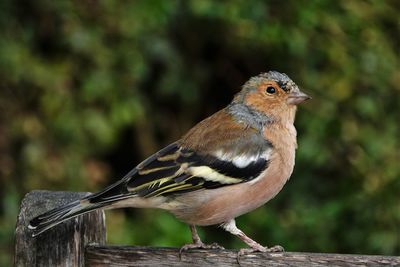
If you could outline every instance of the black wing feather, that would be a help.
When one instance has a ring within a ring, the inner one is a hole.
[[[261,157],[256,161],[251,162],[250,164],[245,167],[239,167],[232,163],[232,162],[221,160],[216,157],[208,155],[206,156],[195,153],[191,153],[187,150],[184,150],[182,156],[177,159],[177,162],[183,163],[186,162],[191,162],[191,166],[207,166],[213,169],[218,171],[220,173],[230,177],[237,178],[245,180],[250,180],[256,177],[263,171],[268,167],[269,161]]]
[[[204,189],[212,189],[248,181],[257,177],[268,167],[269,161],[261,157],[244,167],[239,167],[229,161],[222,160],[214,156],[196,153],[188,149],[181,148],[177,141],[156,153],[141,163],[120,181],[101,192],[88,197],[91,203],[97,203],[110,200],[114,201],[136,195],[142,197],[165,196],[186,193],[192,191]],[[206,177],[200,177],[191,175],[186,170],[192,167],[200,167],[202,166],[207,167],[226,177],[235,180],[235,183],[220,182]]]

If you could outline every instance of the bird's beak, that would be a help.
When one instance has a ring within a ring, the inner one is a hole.
[[[300,91],[295,91],[290,93],[287,99],[287,102],[288,104],[297,105],[307,100],[312,99],[311,97],[304,93]]]

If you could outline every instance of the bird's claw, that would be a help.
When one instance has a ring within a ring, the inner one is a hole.
[[[275,246],[269,248],[267,247],[259,246],[252,248],[244,248],[240,249],[237,255],[237,261],[240,266],[240,257],[245,255],[248,254],[256,252],[269,252],[271,253],[284,252],[284,248],[283,247],[279,245],[275,245]]]
[[[279,245],[275,245],[275,246],[268,248],[267,247],[267,252],[272,252],[272,253],[276,252],[275,253],[279,252],[283,252],[285,251],[283,247]]]
[[[220,250],[226,249],[217,243],[207,244],[205,244],[201,242],[199,243],[195,243],[187,244],[181,247],[180,251],[179,252],[179,257],[181,260],[182,256],[182,252],[192,249],[222,249]]]

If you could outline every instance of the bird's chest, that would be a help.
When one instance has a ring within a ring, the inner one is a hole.
[[[286,128],[268,132],[268,140],[270,140],[273,146],[268,168],[254,181],[249,182],[246,189],[248,198],[244,204],[246,212],[264,204],[277,195],[281,190],[290,177],[293,171],[295,163],[295,151],[297,147],[296,136],[296,131],[293,125]]]
[[[288,180],[292,172],[295,164],[295,152],[297,148],[297,138],[296,140],[297,132],[292,122],[284,125],[278,125],[267,130],[265,130],[264,135],[268,140],[270,140],[274,148],[274,157],[271,161],[271,163],[277,165],[274,167],[282,171],[280,172],[286,175]]]

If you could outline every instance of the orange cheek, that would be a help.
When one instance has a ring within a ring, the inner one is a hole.
[[[246,98],[245,99],[245,104],[252,107],[254,109],[268,114],[272,112],[279,106],[279,99],[277,99],[273,97],[269,97],[258,91],[253,93],[248,94]]]

